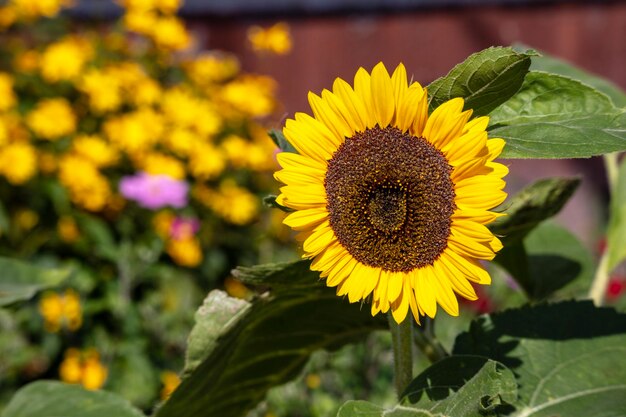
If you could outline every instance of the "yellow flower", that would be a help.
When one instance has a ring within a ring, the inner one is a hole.
[[[158,15],[154,12],[150,10],[134,9],[130,9],[124,14],[123,23],[127,30],[139,33],[145,35],[151,34],[158,18]]]
[[[68,101],[63,98],[55,98],[51,99],[44,99],[38,102],[36,106],[26,117],[26,123],[37,136],[44,139],[55,140],[63,136],[68,135],[74,132],[76,128],[76,117]]]
[[[39,309],[40,313],[44,319],[44,326],[47,331],[52,332],[58,332],[62,326],[66,327],[71,331],[77,330],[82,324],[82,310],[79,296],[73,289],[67,289],[64,294],[49,292],[44,293],[39,303]]]
[[[168,210],[158,212],[152,219],[152,224],[157,234],[164,240],[170,239],[172,225],[176,216]]]
[[[155,175],[158,174],[164,174],[176,179],[185,179],[185,165],[176,158],[155,152],[150,152],[140,158],[140,159],[137,163],[139,168],[147,173]]]
[[[116,110],[121,104],[121,86],[119,80],[113,75],[105,71],[93,69],[83,75],[78,87],[82,91],[88,96],[90,108],[95,112],[99,113]]]
[[[41,16],[48,17],[52,17],[58,14],[61,8],[73,6],[73,0],[10,0],[10,5],[14,7],[18,14],[28,19],[32,19]]]
[[[189,156],[195,147],[202,143],[201,138],[191,130],[183,128],[175,128],[164,136],[164,145],[173,152],[180,156]]]
[[[81,384],[85,389],[92,390],[98,390],[103,386],[106,380],[108,372],[107,368],[101,363],[99,353],[94,349],[88,349],[82,352],[74,348],[66,349],[63,362],[59,365],[59,375],[62,381],[68,383]]]
[[[208,180],[216,177],[225,169],[225,162],[224,157],[219,149],[208,143],[201,143],[194,147],[194,151],[189,157],[189,161],[188,168],[191,175],[200,180]]]
[[[129,88],[129,101],[137,106],[151,105],[157,103],[160,99],[162,92],[159,83],[152,79],[147,77],[140,80]]]
[[[39,66],[40,56],[39,52],[35,50],[25,50],[17,53],[13,61],[13,66],[14,64],[16,70],[21,72],[28,73],[34,72]]]
[[[266,29],[256,26],[252,26],[248,31],[248,39],[251,44],[254,51],[263,53],[266,52],[282,55],[288,54],[292,48],[292,41],[289,30],[289,26],[285,22],[280,22]]]
[[[305,381],[308,388],[313,390],[319,388],[321,384],[321,378],[319,374],[315,373],[311,373],[306,376]]]
[[[170,397],[175,390],[181,382],[180,378],[175,372],[171,371],[165,371],[161,373],[160,378],[163,385],[161,390],[160,395],[161,400],[165,400]]]
[[[157,47],[168,50],[181,50],[190,46],[192,40],[191,36],[187,31],[182,20],[174,16],[167,16],[165,17],[161,17],[156,20],[152,29],[151,37],[154,41]]]
[[[232,277],[227,277],[224,282],[224,288],[228,294],[232,297],[243,299],[247,299],[251,296],[251,291],[240,281]]]
[[[68,243],[72,243],[78,240],[80,236],[80,232],[74,218],[68,216],[64,216],[58,219],[57,226],[57,232],[62,241]]]
[[[34,147],[27,143],[19,142],[15,142],[0,148],[0,174],[6,177],[11,184],[18,185],[23,184],[33,177],[37,172],[37,155]]]
[[[92,211],[98,211],[103,209],[106,205],[111,196],[111,190],[107,178],[99,172],[95,164],[87,159],[74,154],[67,154],[61,160],[59,164],[59,181],[69,190],[71,200],[78,205]]]
[[[118,159],[118,153],[115,149],[111,147],[109,143],[97,135],[77,135],[72,143],[72,149],[74,153],[90,161],[97,167],[105,167],[110,166],[116,163]]]
[[[40,68],[42,76],[45,80],[50,82],[67,81],[75,78],[80,75],[86,63],[91,56],[92,52],[90,45],[84,40],[77,38],[70,37],[52,44],[45,49],[40,58]]]
[[[192,236],[181,239],[171,239],[167,241],[166,248],[166,252],[174,261],[178,265],[191,268],[198,266],[201,262],[203,257],[202,250],[198,239]]]
[[[58,166],[58,160],[57,156],[53,153],[48,152],[40,151],[38,155],[38,167],[40,171],[45,174],[51,174],[55,172]]]
[[[187,74],[194,84],[201,85],[205,85],[209,83],[218,83],[230,79],[238,74],[240,65],[236,57],[231,55],[211,53],[212,54],[204,54],[197,57],[195,59],[184,64]]]
[[[5,30],[9,27],[13,25],[18,18],[17,11],[14,6],[0,6],[0,30]]]
[[[130,154],[133,154],[145,151],[150,148],[160,140],[164,129],[162,117],[153,110],[148,108],[144,108],[133,112],[123,114],[123,115],[109,119],[104,124],[103,129],[110,141],[121,149]]]
[[[16,103],[16,97],[13,88],[13,77],[9,74],[0,72],[0,111],[5,111],[13,107]]]
[[[321,273],[329,287],[337,287],[337,294],[355,302],[371,297],[371,314],[390,311],[397,322],[403,322],[409,309],[418,323],[420,315],[435,316],[438,305],[455,317],[460,311],[455,293],[469,299],[477,298],[471,283],[489,284],[491,279],[478,260],[491,260],[502,245],[486,226],[500,215],[490,210],[505,199],[503,176],[508,172],[506,167],[493,161],[505,147],[503,139],[487,139],[488,117],[479,117],[471,120],[472,110],[463,111],[464,99],[456,98],[441,105],[429,116],[427,93],[417,82],[408,84],[405,66],[399,65],[391,76],[380,62],[370,73],[361,68],[356,74],[353,88],[340,78],[334,82],[332,91],[324,90],[322,97],[309,93],[313,116],[297,112],[294,120],[287,120],[283,133],[299,153],[279,153],[278,160],[283,169],[274,176],[284,184],[277,202],[296,211],[285,218],[285,224],[300,232],[305,258],[314,259],[310,268]]]
[[[39,221],[39,215],[35,211],[28,209],[19,209],[15,214],[14,220],[16,224],[21,230],[28,231],[35,227]]]
[[[275,95],[276,85],[274,80],[268,77],[247,75],[230,82],[224,86],[221,92],[222,99],[239,111],[253,117],[263,117],[268,115],[274,110],[275,106],[274,93]]]
[[[257,216],[259,207],[259,202],[257,197],[244,188],[237,186],[232,180],[225,180],[220,185],[219,189],[213,195],[209,202],[209,207],[225,220],[230,223],[238,225],[243,225],[251,222]]]

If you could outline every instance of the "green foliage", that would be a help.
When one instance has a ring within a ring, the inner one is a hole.
[[[277,129],[272,129],[267,133],[279,149],[285,152],[298,153],[291,143],[286,139],[282,131]]]
[[[571,417],[604,416],[620,416],[626,414],[626,384],[626,363],[624,359],[626,340],[626,315],[607,308],[596,308],[590,301],[569,301],[560,303],[529,306],[482,317],[475,321],[467,332],[458,337],[453,353],[485,356],[504,364],[514,372],[518,386],[518,398],[514,404],[516,410],[512,415],[518,417],[545,417],[557,415],[566,415]]]
[[[550,178],[540,180],[526,187],[499,207],[507,214],[488,226],[494,234],[500,236],[505,246],[521,240],[535,227],[544,220],[553,216],[559,212],[573,194],[580,183],[580,178]]]
[[[608,267],[610,271],[626,258],[626,158],[620,164],[616,183],[611,191],[610,214],[607,235],[608,251],[609,249]]]
[[[239,268],[235,275],[243,282],[253,285],[261,285],[271,288],[250,303],[233,301],[214,303],[227,297],[223,294],[211,293],[196,317],[199,321],[190,341],[192,353],[188,353],[188,370],[193,370],[171,397],[157,412],[156,417],[191,415],[201,417],[217,416],[224,417],[242,415],[261,401],[270,387],[293,379],[300,372],[313,352],[319,349],[336,349],[348,343],[360,340],[373,330],[385,328],[387,321],[380,317],[373,317],[336,296],[334,291],[320,282],[316,273],[310,271],[308,262],[265,265],[249,268]],[[215,319],[218,323],[208,323]]]
[[[501,157],[506,158],[584,158],[611,152],[626,150],[626,110],[616,108],[607,96],[580,82],[563,76],[540,72],[529,72],[519,92],[490,115],[490,137],[502,137],[507,143]]]
[[[66,384],[55,381],[42,381],[29,384],[18,391],[1,415],[1,417],[110,417],[144,417],[143,413],[133,407],[124,399],[118,395],[103,391],[88,391],[78,386]]]
[[[521,86],[530,65],[532,56],[536,55],[532,50],[524,53],[517,53],[512,48],[492,47],[471,55],[463,62],[454,67],[447,75],[436,80],[427,87],[430,98],[429,106],[431,111],[443,103],[455,97],[463,97],[465,101],[465,109],[473,109],[473,116],[480,116],[486,115],[513,96]]]
[[[57,286],[67,279],[70,274],[70,269],[58,269],[39,267],[27,264],[28,263],[8,258],[0,258],[0,291],[0,307],[8,305],[18,301],[28,300],[40,291]]]

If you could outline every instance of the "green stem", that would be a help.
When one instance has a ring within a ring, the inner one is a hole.
[[[412,322],[409,316],[402,323],[398,324],[389,312],[388,318],[392,339],[394,363],[394,382],[396,391],[399,399],[413,378],[412,335]]]
[[[600,306],[604,303],[606,291],[610,278],[610,272],[608,264],[610,249],[608,239],[600,260],[589,292],[589,296],[593,301],[596,306]],[[604,161],[611,199],[614,197],[615,188],[618,180],[619,170],[619,153],[614,153],[604,155]]]
[[[434,320],[427,317],[423,317],[424,322],[421,328],[417,329],[414,334],[414,341],[422,353],[428,358],[431,363],[434,363],[450,355],[448,353],[434,334]]]

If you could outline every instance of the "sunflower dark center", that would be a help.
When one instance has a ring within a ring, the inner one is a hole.
[[[423,138],[418,138],[393,127],[380,128],[376,127],[355,134],[340,146],[329,161],[325,184],[330,224],[342,246],[357,260],[367,265],[390,271],[408,271],[431,264],[438,258],[447,246],[447,239],[450,233],[451,217],[456,207],[454,188],[450,175],[452,169],[441,152]]]

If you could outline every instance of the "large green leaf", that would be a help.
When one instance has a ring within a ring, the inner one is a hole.
[[[583,417],[593,416],[614,417],[626,415],[626,314],[621,314],[612,309],[594,307],[590,301],[569,301],[555,304],[545,304],[525,307],[481,317],[471,324],[470,330],[457,338],[454,349],[454,354],[469,354],[485,356],[504,364],[515,373],[518,385],[518,399],[515,403],[516,410],[512,415],[518,417],[550,417],[554,416]]]
[[[607,233],[608,251],[609,249],[608,267],[610,271],[626,258],[626,159],[624,159],[620,165],[616,183],[611,192],[610,215]]]
[[[123,398],[115,394],[104,391],[88,391],[77,385],[71,385],[55,381],[37,381],[20,389],[11,400],[0,416],[5,417],[144,417],[143,413],[133,407]]]
[[[541,222],[557,214],[573,194],[580,183],[580,178],[549,178],[540,180],[526,187],[514,196],[501,205],[500,209],[504,209],[506,216],[501,217],[489,226],[493,233],[499,236],[505,246],[521,240],[535,227]]]
[[[523,242],[517,242],[505,247],[497,256],[495,261],[506,268],[530,299],[537,300],[545,299],[564,287],[569,289],[564,296],[570,297],[579,294],[581,287],[588,287],[594,273],[594,263],[592,255],[572,233],[562,227],[550,222],[545,222],[534,229],[527,235]]]
[[[350,401],[343,405],[338,413],[338,417],[349,417],[360,416],[375,417],[392,416],[396,417],[407,416],[435,416],[474,417],[497,416],[511,408],[510,404],[516,400],[517,385],[513,373],[501,364],[483,357],[460,355],[446,358],[431,366],[411,382],[400,405],[388,410],[364,401]]]
[[[382,316],[373,317],[361,308],[335,295],[335,290],[326,287],[317,274],[309,270],[309,262],[266,265],[235,270],[235,275],[245,283],[262,286],[270,289],[250,304],[237,304],[213,293],[202,307],[206,313],[196,315],[201,322],[194,328],[192,344],[195,354],[187,356],[189,361],[200,362],[197,366],[187,365],[193,370],[169,399],[156,413],[157,417],[195,416],[200,417],[218,416],[223,417],[243,415],[263,399],[269,388],[286,382],[298,375],[313,351],[320,349],[337,349],[345,344],[359,340],[373,330],[386,328],[386,320]],[[221,322],[221,326],[213,326],[205,322],[215,319]]]
[[[530,72],[517,94],[490,114],[490,136],[504,138],[507,142],[501,158],[581,158],[618,151],[626,150],[626,110],[616,108],[608,97],[589,86],[567,77],[541,72]]]
[[[610,97],[614,104],[619,107],[626,107],[626,94],[616,85],[605,79],[582,70],[565,61],[547,55],[540,51],[541,56],[533,57],[530,69],[533,71],[543,71],[557,74],[569,77],[580,81],[594,88]]]
[[[531,51],[520,53],[516,52],[511,48],[491,47],[470,56],[463,62],[454,67],[447,75],[436,80],[428,86],[431,111],[446,101],[456,97],[464,97],[466,109],[473,109],[473,116],[486,115],[515,94],[521,86],[525,76],[531,63],[530,57],[536,54]]]
[[[68,277],[70,273],[70,269],[59,269],[39,267],[28,264],[26,262],[8,258],[0,258],[0,306],[4,306],[19,301],[27,300],[31,298],[38,292],[45,289],[57,286]]]

